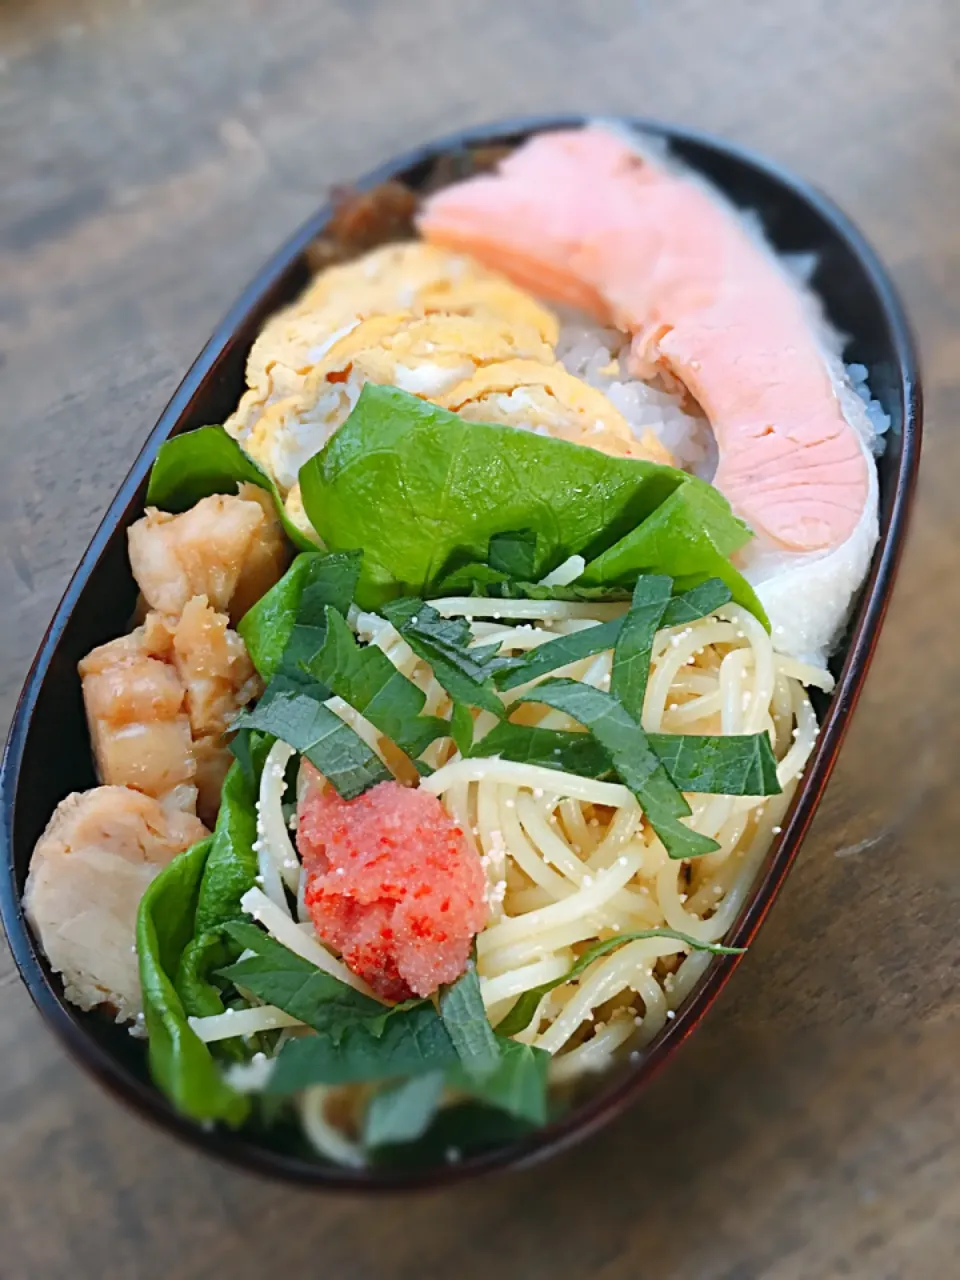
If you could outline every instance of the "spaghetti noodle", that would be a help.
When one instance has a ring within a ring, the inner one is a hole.
[[[747,610],[730,603],[705,619],[657,632],[641,722],[647,732],[714,734],[769,733],[782,793],[774,797],[690,796],[690,827],[717,840],[718,849],[697,859],[671,859],[632,793],[623,785],[494,757],[462,757],[450,737],[429,748],[436,770],[419,784],[440,798],[481,857],[487,878],[488,926],[477,938],[477,965],[484,1003],[492,1025],[504,1018],[522,994],[560,981],[539,1000],[533,1019],[517,1038],[554,1055],[553,1078],[564,1082],[583,1072],[604,1070],[623,1045],[642,1046],[659,1032],[705,969],[710,956],[669,935],[636,940],[598,958],[573,980],[562,982],[584,950],[595,943],[638,930],[670,930],[706,944],[721,941],[742,906],[812,750],[818,724],[804,684],[831,690],[831,675],[777,654],[766,631]],[[470,617],[474,645],[496,644],[503,655],[526,653],[551,639],[591,627],[624,611],[626,606],[527,600],[447,599],[431,602],[443,617]],[[353,625],[424,692],[429,712],[449,714],[449,697],[426,662],[418,658],[390,623],[374,614],[353,612]],[[275,747],[264,770],[260,806],[273,817],[262,836],[278,869],[288,860],[289,840],[278,821],[282,772],[270,766],[288,757]],[[553,672],[605,689],[610,683],[612,652],[608,651]],[[576,731],[577,724],[560,711],[525,705],[527,724]],[[290,946],[290,924],[281,926],[277,906],[260,903],[256,918]],[[496,720],[488,711],[474,717],[478,736]],[[345,978],[343,966],[328,956],[325,968]],[[310,939],[309,954],[316,960],[318,945]],[[501,695],[509,704],[518,691]],[[339,698],[327,703],[339,713]]]

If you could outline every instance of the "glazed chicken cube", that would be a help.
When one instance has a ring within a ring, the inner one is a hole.
[[[190,723],[185,704],[185,691],[174,666],[154,654],[162,650],[155,640],[161,635],[169,649],[170,637],[151,620],[129,635],[99,646],[80,662],[79,669],[98,776],[106,784],[131,787],[157,798],[176,789],[186,807],[192,808],[197,797],[193,782],[196,771]]]
[[[216,611],[226,613],[235,621],[281,576],[289,558],[288,548],[270,496],[255,485],[243,484],[238,495],[211,495],[178,516],[152,508],[127,531],[132,572],[150,609],[177,617],[193,596],[204,595]]]
[[[261,691],[262,687],[241,638],[229,628],[226,616],[212,608],[203,595],[191,599],[186,605],[173,632],[173,662],[185,695],[185,706],[193,736],[197,738],[224,733],[241,708]]]
[[[188,601],[179,620],[152,612],[134,632],[96,648],[78,665],[99,780],[106,784],[130,787],[161,800],[168,808],[200,813],[206,822],[215,820],[222,780],[231,758],[223,736],[242,707],[259,693],[262,687],[240,637],[229,628],[227,616],[214,610],[203,595]]]

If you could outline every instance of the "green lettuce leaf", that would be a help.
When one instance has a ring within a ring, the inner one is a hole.
[[[236,760],[225,777],[218,816],[202,873],[193,920],[193,935],[182,951],[175,973],[175,987],[187,1016],[209,1016],[222,1013],[227,1006],[222,987],[215,979],[215,972],[235,959],[240,950],[223,927],[226,922],[241,916],[240,898],[254,885],[259,863],[253,847],[256,837],[256,797],[262,763],[274,740],[257,734],[242,734],[244,761]],[[253,1050],[241,1041],[223,1041],[211,1047],[212,1056],[244,1060]]]
[[[172,437],[161,445],[151,471],[145,504],[176,513],[183,512],[205,497],[215,494],[236,494],[239,483],[248,482],[268,491],[273,498],[278,515],[289,540],[301,550],[315,550],[317,544],[308,538],[288,520],[279,492],[271,479],[221,426],[207,426]]]
[[[667,928],[657,928],[646,930],[626,932],[598,942],[583,952],[569,970],[561,976],[523,993],[508,1014],[501,1020],[496,1029],[497,1036],[513,1036],[526,1029],[533,1017],[542,997],[559,986],[579,978],[595,960],[633,941],[651,938],[665,938],[683,942],[693,950],[704,951],[718,955],[742,954],[745,949],[728,947],[721,944],[704,942],[684,933]]]
[[[538,560],[537,553],[537,533],[533,530],[516,531],[493,535],[489,542],[487,560],[489,567],[495,572],[502,573],[513,579],[527,579],[533,575]]]
[[[173,983],[182,954],[193,937],[200,884],[212,841],[209,837],[173,859],[152,882],[141,899],[137,921],[137,949],[144,1011],[148,1035],[148,1053],[151,1075],[158,1088],[180,1112],[198,1121],[220,1120],[234,1127],[243,1123],[250,1111],[250,1101],[227,1084],[209,1049],[190,1028],[183,1003]]]
[[[239,762],[235,761],[228,770],[221,793],[221,801],[210,849],[205,865],[197,902],[195,932],[199,935],[241,915],[240,900],[253,885],[258,871],[258,859],[253,847],[256,840],[256,784],[250,781]],[[260,767],[269,745],[261,740],[259,745]]]
[[[182,952],[176,973],[175,986],[187,1015],[201,1017],[224,1013],[223,988],[213,981],[215,973],[234,958],[236,953],[233,943],[223,927],[217,927],[192,938]]]
[[[325,609],[330,606],[345,616],[353,599],[360,571],[361,554],[328,554],[315,551],[298,555],[282,578],[245,614],[237,626],[260,677],[269,682],[281,669],[295,678],[299,675],[302,662],[309,660],[321,647],[325,633]]]
[[[753,589],[728,559],[745,541],[738,533],[728,505],[719,492],[703,482],[680,486],[652,513],[621,539],[588,563],[578,582],[586,586],[629,585],[642,573],[667,573],[681,589],[694,586],[708,577],[718,577],[728,586],[733,600],[748,609],[769,629],[766,615]]]
[[[236,760],[247,784],[254,796],[258,793],[260,777],[265,759],[275,742],[272,735],[249,729],[240,729],[233,733],[229,745],[230,749]]]
[[[238,997],[231,998],[229,983],[217,977],[217,971],[235,959],[240,952],[223,925],[193,937],[183,951],[176,971],[175,987],[187,1016],[206,1017],[222,1014],[228,1007],[246,1007],[248,1002]],[[235,1037],[216,1041],[208,1047],[215,1058],[239,1062],[247,1061],[263,1046],[267,1038],[264,1034],[251,1037]]]
[[[364,1116],[363,1139],[365,1147],[370,1148],[414,1142],[424,1134],[437,1114],[445,1082],[443,1072],[434,1072],[393,1083],[378,1091],[369,1102]]]
[[[283,1045],[266,1086],[266,1093],[278,1096],[297,1092],[313,1084],[331,1085],[415,1076],[446,1069],[459,1061],[457,1050],[436,1009],[428,1002],[420,1002],[413,1006],[392,1012],[378,1036],[361,1024],[346,1028],[337,1042],[328,1034],[315,1034],[291,1040]]]
[[[751,536],[717,491],[684,472],[637,459],[616,458],[582,446],[505,426],[473,423],[394,388],[366,384],[351,415],[322,450],[300,470],[305,510],[326,545],[334,550],[364,549],[364,564],[356,601],[363,607],[375,607],[398,595],[424,595],[460,566],[486,559],[492,538],[522,530],[537,535],[531,577],[540,577],[575,553],[589,561],[581,582],[586,586],[630,586],[640,572],[669,573],[687,587],[714,575],[729,583],[734,597],[763,616],[753,592],[726,558]]]

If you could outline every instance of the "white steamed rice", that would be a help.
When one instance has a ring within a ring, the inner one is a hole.
[[[584,314],[555,307],[562,320],[556,354],[569,372],[602,391],[625,419],[639,441],[647,429],[654,432],[682,468],[710,480],[717,466],[717,451],[714,437],[706,417],[686,411],[680,396],[664,388],[631,376],[626,369],[630,343],[620,330],[599,325]]]

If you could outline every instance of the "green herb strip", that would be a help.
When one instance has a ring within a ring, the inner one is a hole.
[[[250,728],[274,735],[305,756],[332,784],[344,799],[351,799],[373,786],[392,777],[379,758],[357,733],[324,704],[330,692],[320,686],[300,686],[283,675],[277,675],[253,711],[244,713],[236,723],[238,728]]]
[[[380,1034],[375,1036],[363,1023],[346,1027],[336,1041],[328,1034],[317,1034],[291,1040],[282,1046],[265,1091],[273,1096],[295,1093],[313,1084],[333,1085],[416,1076],[453,1066],[460,1060],[452,1040],[432,1004],[424,1002],[387,1018]]]
[[[499,1061],[492,1071],[479,1077],[466,1071],[462,1063],[447,1070],[447,1078],[451,1087],[477,1100],[536,1126],[545,1124],[547,1116],[549,1054],[541,1049],[522,1044],[497,1034],[496,1038],[500,1049]]]
[[[610,649],[615,650],[612,689],[632,714],[639,715],[648,677],[653,640],[658,629],[697,620],[730,600],[730,590],[717,578],[671,599],[672,580],[662,575],[643,575],[637,579],[630,608],[625,616],[542,644],[514,664],[497,682],[501,689],[509,690],[570,663]]]
[[[494,1033],[484,1010],[475,963],[471,961],[461,978],[440,991],[438,1011],[430,1001],[416,999],[390,1007],[364,996],[294,954],[254,924],[234,922],[224,927],[235,945],[255,953],[223,969],[219,976],[310,1025],[317,1034],[286,1042],[280,1052],[266,1090],[272,1096],[284,1096],[312,1085],[384,1080],[397,1081],[376,1096],[368,1113],[365,1137],[369,1145],[415,1140],[433,1117],[443,1081],[459,1092],[532,1123],[542,1123],[546,1115],[546,1075],[550,1056]],[[412,1087],[412,1080],[424,1081],[418,1089]]]
[[[660,624],[664,629],[689,624],[716,611],[731,600],[731,590],[720,578],[711,578],[698,585],[671,598],[665,608]]]
[[[776,763],[767,733],[747,735],[680,735],[653,733],[646,735],[648,743],[680,790],[687,793],[744,796],[766,796],[780,793]],[[493,757],[555,769],[583,777],[609,780],[616,773],[610,756],[589,732],[556,730],[502,721],[470,749],[471,758]]]
[[[443,1072],[431,1072],[389,1085],[375,1094],[366,1109],[363,1126],[363,1139],[365,1147],[370,1148],[414,1142],[425,1133],[437,1114],[445,1082]]]
[[[345,620],[338,612],[327,607],[324,645],[309,663],[309,673],[344,700],[411,757],[417,757],[431,742],[450,733],[449,723],[437,717],[420,715],[426,700],[424,692],[400,672],[376,645],[360,646]]]
[[[760,797],[781,794],[781,789],[777,775],[777,764],[767,732],[744,735],[648,734],[647,741],[678,788],[689,793]]]
[[[508,1014],[501,1020],[496,1029],[497,1034],[503,1036],[513,1036],[526,1029],[529,1025],[543,996],[559,986],[578,979],[596,960],[633,941],[656,938],[663,938],[682,942],[693,950],[703,951],[718,955],[742,954],[744,948],[733,948],[715,943],[704,942],[684,933],[665,928],[627,932],[598,942],[586,950],[565,974],[522,994]]]
[[[672,580],[665,576],[641,575],[637,580],[630,607],[615,641],[611,675],[610,692],[639,724],[642,715],[644,698],[649,676],[654,640],[671,597]]]
[[[616,644],[625,620],[618,618],[566,635],[561,635],[538,646],[521,659],[497,681],[503,691],[511,690],[560,668],[611,649]]]
[[[260,1000],[276,1006],[326,1036],[337,1046],[347,1030],[361,1023],[374,1038],[380,1036],[394,1009],[359,992],[291,951],[254,924],[235,922],[226,926],[226,931],[242,950],[252,950],[255,954],[221,969],[219,976],[250,992]]]
[[[445,619],[431,606],[418,599],[402,599],[383,606],[382,613],[418,656],[430,665],[437,680],[455,703],[489,711],[501,718],[504,714],[504,707],[493,687],[493,679],[496,674],[512,665],[513,660],[500,658],[497,652],[499,646],[469,647],[472,636],[469,623],[463,618]]]
[[[473,595],[487,598],[549,600],[569,602],[594,602],[609,603],[628,602],[632,596],[629,588],[618,586],[582,586],[579,581],[564,585],[549,585],[514,578],[483,563],[475,562],[463,566],[442,578],[432,589],[431,594],[437,597],[460,595]]]
[[[613,765],[609,756],[590,733],[556,730],[507,722],[498,724],[472,746],[469,755],[473,758],[499,757],[506,760],[551,768],[583,777],[604,778],[613,774]]]
[[[715,841],[696,832],[678,820],[691,812],[686,800],[649,744],[646,734],[612,695],[575,681],[552,680],[538,686],[520,700],[545,704],[566,713],[583,725],[609,755],[622,781],[635,795],[670,856],[679,859],[700,856],[719,847]]]

